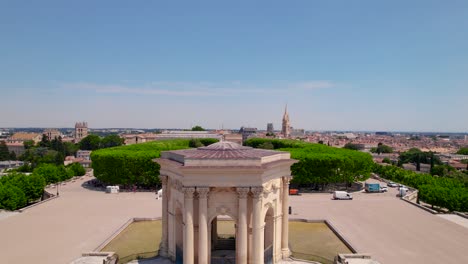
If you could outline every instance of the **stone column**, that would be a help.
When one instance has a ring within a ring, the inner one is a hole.
[[[251,252],[252,258],[251,264],[264,264],[264,251],[262,240],[264,239],[262,230],[263,226],[262,211],[262,201],[263,187],[252,187],[251,190],[253,197],[253,214],[252,233],[253,231],[252,238],[252,246],[253,252]]]
[[[194,264],[194,236],[193,213],[193,195],[196,189],[192,187],[188,188],[183,188],[184,196],[184,208],[185,206],[184,215],[185,224],[184,226],[183,257],[183,264]]]
[[[290,256],[289,243],[288,245],[289,237],[289,215],[288,217],[289,211],[289,187],[290,177],[283,177],[282,180],[282,233],[282,237],[281,242],[282,252],[283,258],[286,258]]]
[[[241,264],[247,264],[248,250],[248,234],[247,211],[247,199],[250,188],[237,188],[239,205],[238,210],[238,221],[237,234],[236,238],[238,247],[237,250],[236,263]]]
[[[198,233],[198,264],[205,263],[209,263],[208,260],[208,222],[207,217],[208,211],[207,206],[208,208],[207,195],[208,197],[209,187],[197,187],[198,196],[199,202],[199,218],[198,222],[199,226]]]
[[[162,189],[163,193],[162,198],[162,235],[161,246],[159,252],[160,256],[165,257],[169,256],[168,255],[168,227],[169,229],[168,220],[168,198],[169,200],[167,184],[168,180],[168,176],[163,175],[159,175],[162,185]]]

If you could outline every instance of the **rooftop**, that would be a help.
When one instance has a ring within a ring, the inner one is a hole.
[[[242,146],[236,143],[227,141],[221,141],[208,146],[195,149],[189,149],[161,152],[161,158],[166,159],[180,163],[182,163],[184,167],[203,166],[242,166],[260,166],[263,164],[278,161],[291,161],[290,157],[290,153],[271,150],[257,149],[250,147]]]

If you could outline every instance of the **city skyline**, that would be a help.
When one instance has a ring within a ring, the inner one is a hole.
[[[3,33],[0,49],[2,77],[0,81],[0,93],[2,97],[0,127],[72,127],[76,121],[86,120],[92,128],[120,127],[139,128],[189,128],[197,124],[207,128],[238,128],[248,126],[266,129],[266,123],[273,123],[275,128],[280,128],[285,104],[287,104],[292,127],[318,131],[387,131],[468,132],[468,125],[463,116],[468,110],[466,89],[468,66],[468,36],[464,33],[468,25],[468,3],[461,1],[446,3],[427,1],[377,3],[370,1],[351,3],[298,1],[293,3],[266,2],[262,4],[245,2],[233,4],[215,2],[194,4],[152,3],[93,2],[67,3],[47,1],[36,6],[17,3],[0,4],[0,28]]]

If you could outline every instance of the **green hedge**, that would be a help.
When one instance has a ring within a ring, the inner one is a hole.
[[[384,166],[375,164],[374,171],[382,177],[389,180],[401,183],[419,190],[419,199],[429,204],[445,208],[451,211],[461,211],[465,212],[468,211],[468,190],[461,181],[453,178],[440,177],[427,174],[410,171],[394,166]]]
[[[160,157],[160,152],[163,151],[183,149],[189,148],[189,140],[166,140],[164,141],[156,141],[145,143],[97,150],[92,152],[91,157],[95,177],[103,182],[107,184],[115,184],[127,186],[136,185],[143,187],[153,187],[159,184],[159,165],[151,160]]]
[[[291,153],[291,158],[299,160],[299,162],[293,165],[291,169],[293,176],[293,183],[302,184],[314,184],[325,185],[331,183],[348,183],[365,180],[369,177],[373,166],[373,162],[372,158],[369,154],[353,150],[331,147],[321,144],[317,144],[293,140],[265,139],[254,138],[246,141],[245,145],[251,146],[255,148],[272,145],[274,150],[287,151]]]

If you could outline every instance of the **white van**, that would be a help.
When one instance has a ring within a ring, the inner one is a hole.
[[[344,191],[334,191],[333,195],[333,199],[338,200],[351,200],[353,199],[352,194],[349,193]]]

